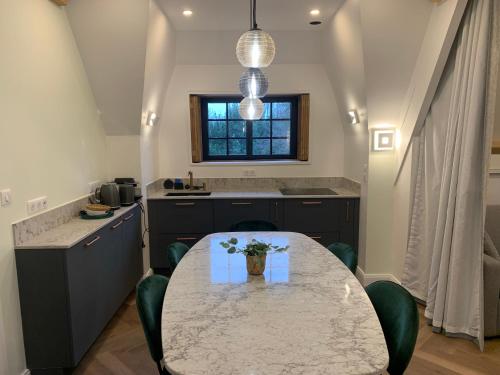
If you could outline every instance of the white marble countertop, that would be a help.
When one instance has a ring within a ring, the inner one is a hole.
[[[335,191],[338,195],[284,195],[278,190],[264,190],[242,191],[237,190],[223,191],[212,191],[210,196],[165,196],[169,192],[183,192],[178,190],[159,190],[149,195],[147,200],[160,200],[165,199],[169,200],[186,199],[190,200],[195,199],[240,199],[238,198],[247,199],[290,199],[297,198],[302,199],[309,198],[322,199],[329,198],[327,199],[342,198],[360,198],[359,194],[345,188],[336,187],[331,189]]]
[[[387,368],[389,359],[384,337],[378,318],[363,288],[349,270],[324,247],[302,234],[286,232],[260,232],[256,233],[218,233],[207,236],[195,245],[183,258],[170,280],[165,296],[162,317],[162,340],[166,367],[173,375],[184,374],[250,375],[299,374],[381,374]],[[230,239],[234,234],[241,245],[253,238],[283,246],[290,245],[288,252],[268,255],[266,271],[263,276],[248,276],[246,269],[245,257],[240,254],[229,255],[220,245],[221,241]]]
[[[66,223],[42,233],[32,239],[15,246],[15,249],[66,249],[75,245],[90,235],[91,235],[111,222],[122,216],[138,205],[134,203],[132,206],[122,207],[114,212],[114,216],[106,219],[88,220],[81,219],[80,217],[75,217]]]

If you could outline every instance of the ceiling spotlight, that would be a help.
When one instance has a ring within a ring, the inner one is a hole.
[[[189,10],[184,10],[183,13],[184,16],[188,17],[192,16],[193,12],[194,11],[187,9]]]
[[[320,14],[320,10],[318,9],[314,9],[310,11],[310,15],[314,16],[318,16]]]

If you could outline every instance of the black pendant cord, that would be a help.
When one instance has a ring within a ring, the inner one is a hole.
[[[250,0],[250,8],[251,6],[250,13],[250,24],[251,30],[258,30],[258,26],[256,20],[256,0]]]

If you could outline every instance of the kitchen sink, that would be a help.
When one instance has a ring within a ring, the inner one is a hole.
[[[210,196],[211,194],[211,192],[203,191],[184,191],[180,192],[170,192],[164,195],[169,196]]]
[[[319,195],[317,196],[324,195],[322,196],[331,195],[338,195],[334,190],[327,188],[284,188],[279,191],[284,195],[310,195],[314,196]]]

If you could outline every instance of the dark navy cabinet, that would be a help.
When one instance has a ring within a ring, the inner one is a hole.
[[[359,207],[359,198],[316,198],[300,199],[292,198],[270,199],[181,199],[168,199],[148,200],[148,204],[150,235],[150,257],[151,267],[158,272],[168,273],[169,266],[166,254],[166,249],[171,242],[183,242],[189,246],[193,245],[206,235],[211,233],[229,231],[232,225],[245,220],[262,220],[269,221],[276,225],[279,230],[304,233],[325,246],[338,241],[350,244],[357,250],[358,245]]]
[[[16,260],[25,349],[27,363],[32,375],[43,374],[62,374],[75,367],[135,286],[143,274],[142,255],[141,216],[138,206],[123,215],[69,249],[16,249]]]

